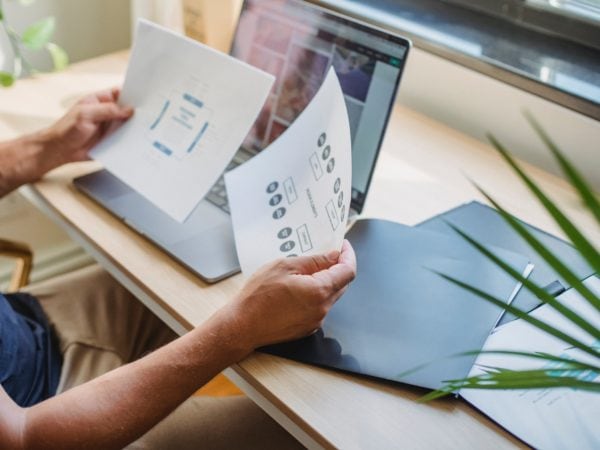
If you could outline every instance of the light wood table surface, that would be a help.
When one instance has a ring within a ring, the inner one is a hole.
[[[524,445],[463,401],[451,399],[423,405],[414,402],[424,391],[404,386],[340,373],[261,354],[255,354],[226,371],[226,375],[282,425],[308,447],[371,448],[501,448]],[[467,201],[481,198],[468,179],[473,179],[491,192],[512,212],[528,222],[554,233],[559,232],[499,158],[488,146],[408,109],[396,105],[381,153],[363,216],[389,219],[411,225]],[[205,284],[163,252],[74,189],[71,183],[72,178],[96,169],[96,162],[88,162],[59,168],[31,187],[23,189],[23,193],[62,227],[111,273],[179,334],[203,322],[234,295],[242,285],[244,279],[239,275],[213,285]],[[88,92],[121,84],[128,54],[123,52],[72,65],[67,71],[18,82],[14,88],[0,91],[0,139],[6,139],[45,126],[58,117],[78,98]],[[594,229],[591,219],[583,213],[575,196],[564,181],[530,166],[530,171],[546,190],[564,206],[584,229]],[[598,233],[591,238],[600,241]]]

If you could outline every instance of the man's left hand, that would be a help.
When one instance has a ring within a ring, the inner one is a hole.
[[[45,156],[53,168],[66,163],[86,160],[90,149],[96,144],[112,129],[133,115],[133,108],[122,106],[117,103],[120,92],[119,88],[115,88],[87,96],[78,102],[58,121],[47,130],[48,142]]]

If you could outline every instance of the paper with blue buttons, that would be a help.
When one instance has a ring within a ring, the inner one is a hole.
[[[264,264],[279,258],[315,254],[341,248],[345,233],[350,202],[352,169],[350,128],[343,94],[335,70],[331,70],[313,99],[290,127],[268,147],[244,164],[226,174],[225,179],[233,223],[237,251],[242,271],[246,274],[251,274]]]
[[[146,21],[139,21],[125,81],[120,98],[121,103],[135,108],[134,116],[91,151],[92,158],[100,160],[109,171],[136,190],[177,221],[183,222],[219,177],[238,149],[261,109],[274,82],[273,76],[222,53]]]

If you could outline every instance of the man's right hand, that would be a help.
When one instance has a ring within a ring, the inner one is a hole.
[[[356,275],[356,261],[354,252],[349,242],[345,240],[341,252],[334,251],[329,254],[282,259],[263,267],[250,279],[237,297],[218,314],[227,323],[239,344],[245,347],[248,352],[265,345],[301,338],[319,329],[326,315],[335,302],[339,299]]]
[[[251,278],[239,294],[208,321],[176,340],[136,361],[121,367],[27,409],[18,407],[0,386],[0,448],[89,449],[122,448],[137,439],[168,415],[199,388],[227,367],[242,359],[257,347],[302,337],[318,329],[330,308],[343,293],[356,272],[355,255],[349,243],[345,241],[342,251],[320,256],[291,258],[268,265]]]

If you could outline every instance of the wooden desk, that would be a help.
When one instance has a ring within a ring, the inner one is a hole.
[[[518,446],[522,444],[462,401],[452,399],[424,405],[414,402],[424,391],[335,372],[256,353],[225,373],[248,395],[308,447],[373,448],[500,448]],[[516,215],[551,232],[558,231],[489,147],[405,108],[396,106],[374,178],[364,216],[379,217],[411,224],[479,196],[465,176],[471,177],[490,191]],[[244,282],[240,275],[214,285],[207,285],[72,187],[72,178],[97,168],[94,162],[64,166],[23,192],[82,245],[111,273],[177,332],[182,333],[201,323],[231,298]],[[68,71],[19,82],[13,89],[0,91],[0,138],[4,139],[46,124],[60,115],[77,97],[92,90],[120,84],[128,55],[120,53],[73,65]],[[530,173],[588,230],[592,220],[581,212],[575,196],[565,182],[532,167]]]

